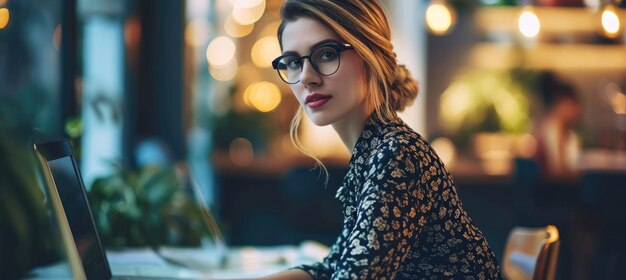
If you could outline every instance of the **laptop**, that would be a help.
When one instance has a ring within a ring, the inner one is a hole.
[[[43,171],[46,191],[54,211],[70,267],[75,279],[103,280],[116,279],[155,279],[154,277],[126,276],[113,276],[104,248],[99,237],[86,192],[70,143],[66,140],[35,144],[34,147]],[[202,279],[207,277],[201,276],[191,276],[187,275],[179,277],[170,274],[181,275],[175,271],[169,271],[167,278],[176,279]],[[158,279],[165,279],[160,275]]]

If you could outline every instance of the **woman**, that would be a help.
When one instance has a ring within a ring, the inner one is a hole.
[[[292,124],[292,136],[295,132],[303,110],[316,126],[332,125],[346,147],[352,154],[349,169],[337,194],[344,212],[344,227],[328,256],[320,263],[301,266],[273,276],[269,279],[481,279],[500,279],[499,269],[494,255],[480,230],[475,226],[462,207],[453,180],[436,154],[423,138],[401,121],[396,114],[418,95],[417,84],[405,68],[397,64],[390,40],[390,30],[382,7],[376,0],[349,1],[287,0],[281,11],[282,22],[277,33],[283,54],[272,63],[282,80],[289,84],[301,107]]]
[[[580,152],[580,141],[573,129],[579,121],[582,107],[577,94],[575,88],[566,82],[561,80],[552,72],[544,72],[539,76],[538,91],[543,101],[544,111],[542,115],[536,123],[533,129],[533,134],[536,138],[537,142],[537,149],[533,157],[544,177],[554,180],[560,178],[570,178],[577,175],[576,166]]]

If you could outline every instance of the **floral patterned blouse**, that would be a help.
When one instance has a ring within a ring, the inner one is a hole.
[[[500,273],[496,258],[482,233],[472,221],[462,206],[453,180],[432,148],[422,137],[397,118],[384,123],[373,117],[367,123],[355,146],[349,165],[349,169],[336,195],[342,206],[344,218],[343,230],[335,243],[331,246],[329,255],[320,263],[295,267],[307,272],[315,279],[501,279]]]

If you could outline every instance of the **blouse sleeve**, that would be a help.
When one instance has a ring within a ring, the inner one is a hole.
[[[379,150],[367,167],[369,168],[365,175],[365,182],[361,189],[355,225],[349,232],[346,241],[345,249],[341,251],[332,279],[394,279],[403,260],[409,255],[411,246],[417,238],[417,234],[425,222],[424,217],[417,217],[419,205],[416,200],[416,187],[419,183],[416,178],[420,177],[416,152],[403,145],[392,145]]]
[[[329,279],[334,272],[333,266],[330,264],[334,264],[340,257],[342,248],[346,238],[347,230],[344,228],[339,236],[335,242],[330,248],[329,255],[324,258],[322,262],[318,262],[310,265],[303,265],[292,268],[293,269],[298,269],[303,270],[309,274],[310,274],[313,279]]]

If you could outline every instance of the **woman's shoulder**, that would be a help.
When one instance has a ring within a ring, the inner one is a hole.
[[[380,141],[374,149],[376,155],[383,161],[396,161],[411,162],[416,165],[417,169],[423,170],[425,169],[429,170],[433,167],[438,169],[443,167],[443,163],[436,152],[424,138],[418,133],[402,122],[397,123],[388,125],[387,124],[380,135]]]
[[[383,151],[404,152],[427,152],[432,149],[425,139],[402,121],[396,122],[385,125],[380,134],[380,143],[376,148]]]

